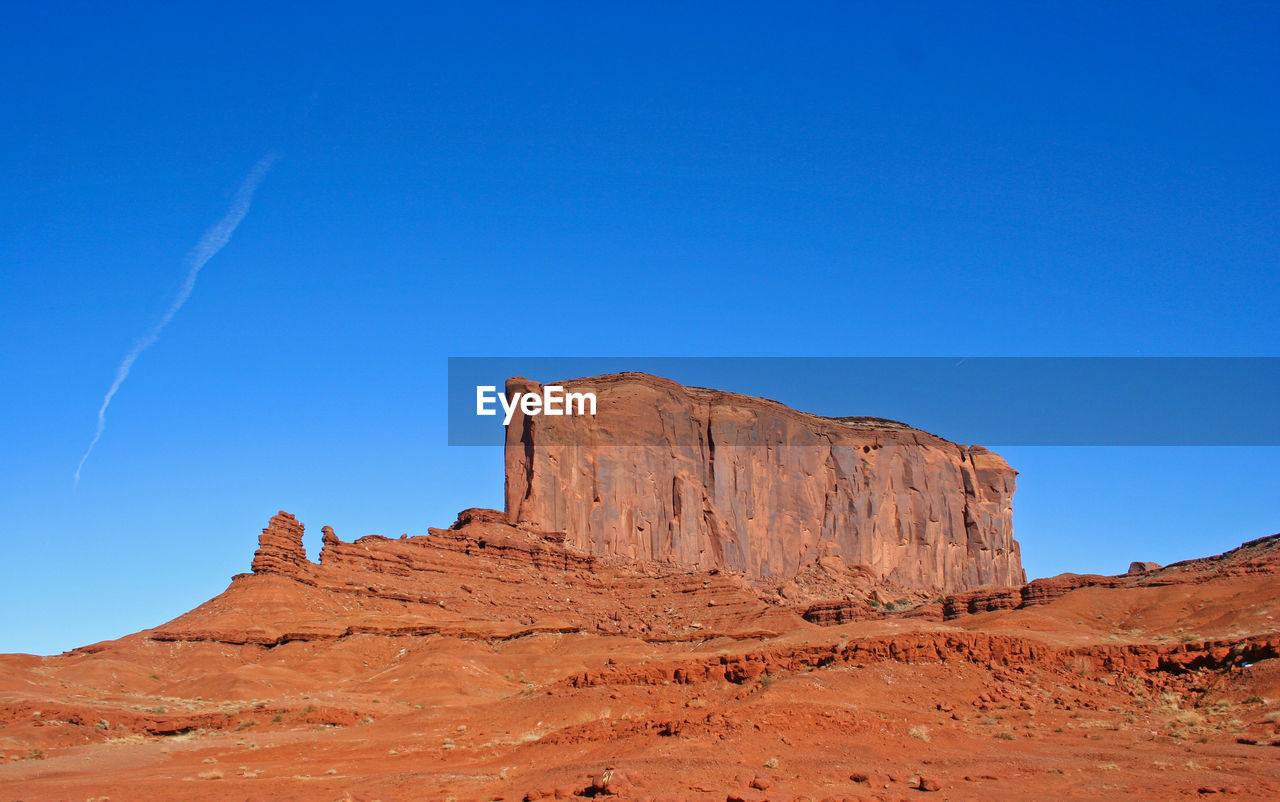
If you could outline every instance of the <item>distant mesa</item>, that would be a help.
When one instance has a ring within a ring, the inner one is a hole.
[[[829,418],[803,413],[766,399],[693,387],[642,373],[625,373],[561,382],[566,391],[595,391],[599,401],[595,417],[529,416],[518,410],[507,430],[505,507],[508,523],[560,534],[567,544],[588,553],[740,571],[759,578],[786,578],[826,554],[869,569],[877,579],[903,587],[954,593],[987,585],[1020,585],[1026,580],[1012,526],[1012,503],[1017,473],[999,456],[979,446],[965,447],[901,423],[875,418]],[[507,382],[506,393],[540,393],[542,384],[516,377]]]

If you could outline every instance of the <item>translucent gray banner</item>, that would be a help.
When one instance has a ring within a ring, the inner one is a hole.
[[[564,408],[551,392],[550,409],[524,415],[533,405],[506,414],[501,396],[508,378],[521,376],[545,385],[558,385],[586,392],[592,382],[570,380],[626,372],[646,373],[685,385],[771,399],[801,412],[832,418],[871,417],[898,421],[957,443],[986,445],[1133,446],[1205,446],[1280,445],[1280,358],[1124,358],[616,357],[452,357],[448,365],[449,445],[502,445],[506,438],[505,416],[515,422]],[[555,436],[569,443],[604,442],[619,445],[671,444],[673,435],[658,423],[631,427],[614,420],[606,434],[589,425],[567,425],[558,417]],[[644,394],[624,394],[613,384],[610,393],[599,394],[597,416],[609,416],[608,403],[635,405]],[[495,414],[477,414],[478,401]],[[785,429],[773,445],[787,445]]]

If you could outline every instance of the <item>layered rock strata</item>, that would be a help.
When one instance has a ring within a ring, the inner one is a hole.
[[[875,418],[827,418],[801,412],[769,400],[682,385],[646,374],[628,373],[562,382],[567,391],[596,393],[595,416],[534,416],[517,410],[506,432],[506,506],[507,522],[561,534],[567,543],[589,553],[742,571],[761,579],[783,579],[827,554],[867,567],[878,579],[900,586],[952,593],[988,585],[1018,585],[1026,581],[1010,520],[1016,473],[1001,457],[979,446],[961,446],[901,423]],[[542,384],[518,377],[507,382],[507,395],[542,392]]]
[[[284,511],[273,517],[260,536],[252,574],[237,575],[225,593],[149,633],[157,641],[211,641],[230,644],[279,645],[283,643],[336,640],[353,635],[442,636],[501,641],[542,633],[589,633],[627,636],[654,643],[769,637],[807,624],[796,613],[765,602],[743,575],[723,571],[701,572],[678,566],[621,560],[583,553],[536,532],[507,525],[502,512],[475,508],[462,511],[450,529],[430,529],[427,536],[390,538],[372,534],[345,543],[326,525],[318,564],[308,561],[303,546],[303,525]]]
[[[1280,548],[1280,534],[1246,542],[1237,548],[1213,557],[1188,560],[1162,567],[1155,563],[1133,563],[1125,575],[1109,576],[1066,573],[1053,577],[1038,579],[1019,587],[990,587],[945,597],[942,606],[942,618],[949,620],[966,615],[1025,608],[1044,605],[1080,588],[1127,588],[1198,584],[1206,581],[1263,574],[1276,574],[1278,567],[1277,552]],[[806,619],[817,622],[821,619],[806,614]],[[1133,565],[1144,566],[1143,570],[1135,571]]]
[[[263,529],[259,541],[259,546],[252,563],[252,570],[256,572],[268,572],[287,573],[294,569],[307,565],[308,561],[303,543],[304,527],[292,514],[281,511],[270,519],[268,526]]]

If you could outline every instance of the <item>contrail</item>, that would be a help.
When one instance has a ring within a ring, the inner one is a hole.
[[[258,161],[238,189],[230,209],[215,225],[207,229],[185,260],[188,270],[185,280],[175,299],[161,318],[132,348],[124,357],[98,411],[96,431],[73,476],[77,486],[85,462],[101,437],[105,427],[105,415],[114,396],[128,376],[133,365],[142,352],[155,343],[162,332],[189,298],[201,268],[225,246],[249,210],[253,196],[261,181],[276,159],[276,154],[272,151]]]

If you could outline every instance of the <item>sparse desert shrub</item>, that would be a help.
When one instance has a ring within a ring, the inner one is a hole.
[[[1172,725],[1188,728],[1196,728],[1201,726],[1205,723],[1205,719],[1199,712],[1192,710],[1182,710],[1173,716],[1172,721]]]
[[[1079,722],[1078,726],[1082,729],[1107,729],[1117,731],[1124,729],[1124,725],[1120,722],[1100,719],[1087,719]]]
[[[520,745],[524,745],[535,742],[541,739],[544,733],[537,729],[534,729],[521,736],[517,742]]]
[[[927,727],[918,725],[910,728],[907,732],[909,736],[925,742],[930,742],[931,738]]]

